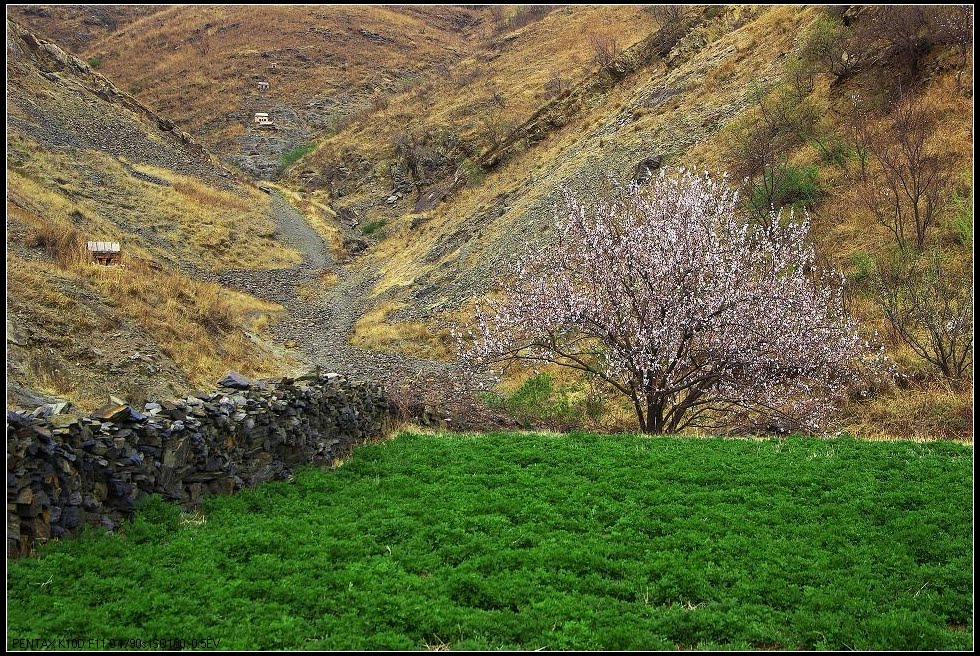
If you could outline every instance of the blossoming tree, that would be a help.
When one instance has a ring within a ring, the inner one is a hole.
[[[516,360],[555,364],[593,374],[630,399],[644,433],[673,433],[690,427],[717,428],[722,425],[781,425],[816,430],[832,409],[857,361],[869,351],[843,306],[841,275],[818,269],[806,222],[772,212],[767,221],[749,226],[737,217],[737,195],[724,182],[683,170],[672,176],[663,171],[651,187],[623,190],[614,198],[586,208],[566,193],[564,206],[556,219],[556,242],[548,246],[527,244],[491,299],[477,305],[474,327],[461,343],[465,360],[480,367]]]

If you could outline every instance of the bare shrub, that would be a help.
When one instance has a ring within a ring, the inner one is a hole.
[[[421,141],[418,136],[410,132],[396,132],[392,138],[392,144],[396,157],[401,163],[405,170],[414,181],[418,183],[421,177],[420,172],[420,166],[423,153]]]
[[[664,41],[672,45],[678,40],[682,33],[684,27],[683,22],[686,6],[682,5],[670,4],[672,5],[652,5],[646,8],[657,23]]]
[[[594,33],[589,35],[588,40],[593,53],[592,61],[601,69],[604,69],[612,63],[620,53],[620,47],[615,36],[607,33]]]
[[[495,4],[490,6],[490,14],[495,26],[499,26],[502,24],[504,17],[504,5]]]
[[[486,75],[488,69],[483,65],[478,63],[472,65],[456,67],[452,72],[451,78],[454,84],[460,87],[466,86]]]
[[[506,108],[506,99],[502,91],[499,87],[493,86],[490,88],[489,103],[499,108]]]
[[[389,95],[380,91],[376,91],[371,98],[371,106],[374,111],[381,111],[387,109],[389,105]]]
[[[863,49],[869,51],[877,47],[884,47],[886,56],[913,71],[918,69],[920,60],[930,47],[929,24],[929,15],[932,9],[923,5],[882,5],[868,7],[862,15],[855,29],[855,37],[852,41],[852,50]]]
[[[500,412],[492,408],[484,401],[483,390],[488,384],[479,380],[477,374],[470,368],[455,368],[450,372],[426,375],[404,371],[391,378],[399,383],[389,384],[387,391],[397,421],[412,422],[428,427],[468,430],[485,430],[504,427],[515,427],[515,423]]]
[[[511,17],[505,21],[499,24],[498,31],[505,31],[518,29],[543,18],[556,9],[558,5],[521,5]]]
[[[958,55],[956,78],[957,90],[963,90],[962,79],[968,63],[972,54],[974,13],[972,5],[948,5],[934,8],[932,15],[932,30],[937,44],[955,47]]]
[[[561,71],[557,69],[552,70],[548,81],[545,85],[545,98],[555,98],[562,94],[568,87],[569,81],[563,77]]]
[[[513,125],[510,121],[505,120],[501,112],[499,110],[488,112],[480,118],[483,140],[487,143],[489,148],[494,148],[501,144],[513,130]]]
[[[816,72],[826,72],[838,77],[844,77],[856,70],[862,61],[849,47],[851,33],[838,17],[822,13],[803,35],[799,55],[802,62]]]
[[[968,274],[945,263],[941,252],[937,250],[919,258],[902,255],[879,264],[873,279],[874,299],[888,320],[894,336],[910,347],[916,354],[939,370],[943,375],[953,381],[959,381],[967,377],[972,368],[973,328],[973,297],[972,282]]]
[[[920,252],[924,249],[927,237],[952,197],[956,160],[952,153],[934,143],[933,134],[940,118],[935,105],[911,95],[903,95],[890,118],[877,122],[869,112],[855,103],[848,126],[851,135],[861,154],[860,181],[864,188],[861,195],[866,207],[879,223],[892,233],[900,249],[906,249],[911,242]]]

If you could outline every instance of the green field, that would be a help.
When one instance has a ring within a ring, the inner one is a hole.
[[[972,645],[972,447],[957,444],[803,439],[745,440],[622,436],[493,434],[424,436],[404,434],[393,440],[361,448],[339,470],[302,470],[292,482],[272,483],[234,496],[209,499],[204,522],[192,521],[161,501],[147,503],[138,519],[118,536],[93,536],[47,546],[40,557],[8,561],[8,647],[16,638],[218,638],[222,649],[250,648],[409,649],[713,649],[969,649]]]

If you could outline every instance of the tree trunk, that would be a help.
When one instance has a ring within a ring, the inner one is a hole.
[[[658,395],[652,397],[648,397],[646,404],[646,421],[642,431],[647,434],[663,434],[665,422],[664,413],[665,400]]]

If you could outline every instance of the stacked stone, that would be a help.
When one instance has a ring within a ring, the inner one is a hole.
[[[328,463],[347,454],[357,444],[382,436],[388,428],[392,409],[381,385],[352,383],[334,373],[275,381],[251,381],[233,372],[219,382],[220,392],[196,394],[180,400],[147,403],[142,412],[116,400],[82,419],[58,413],[65,405],[43,407],[30,414],[8,412],[7,440],[8,470],[8,555],[27,554],[34,542],[74,534],[85,524],[100,525],[110,530],[132,515],[137,499],[148,494],[159,494],[191,510],[205,494],[229,493],[267,481],[288,478],[296,466],[307,463]]]

